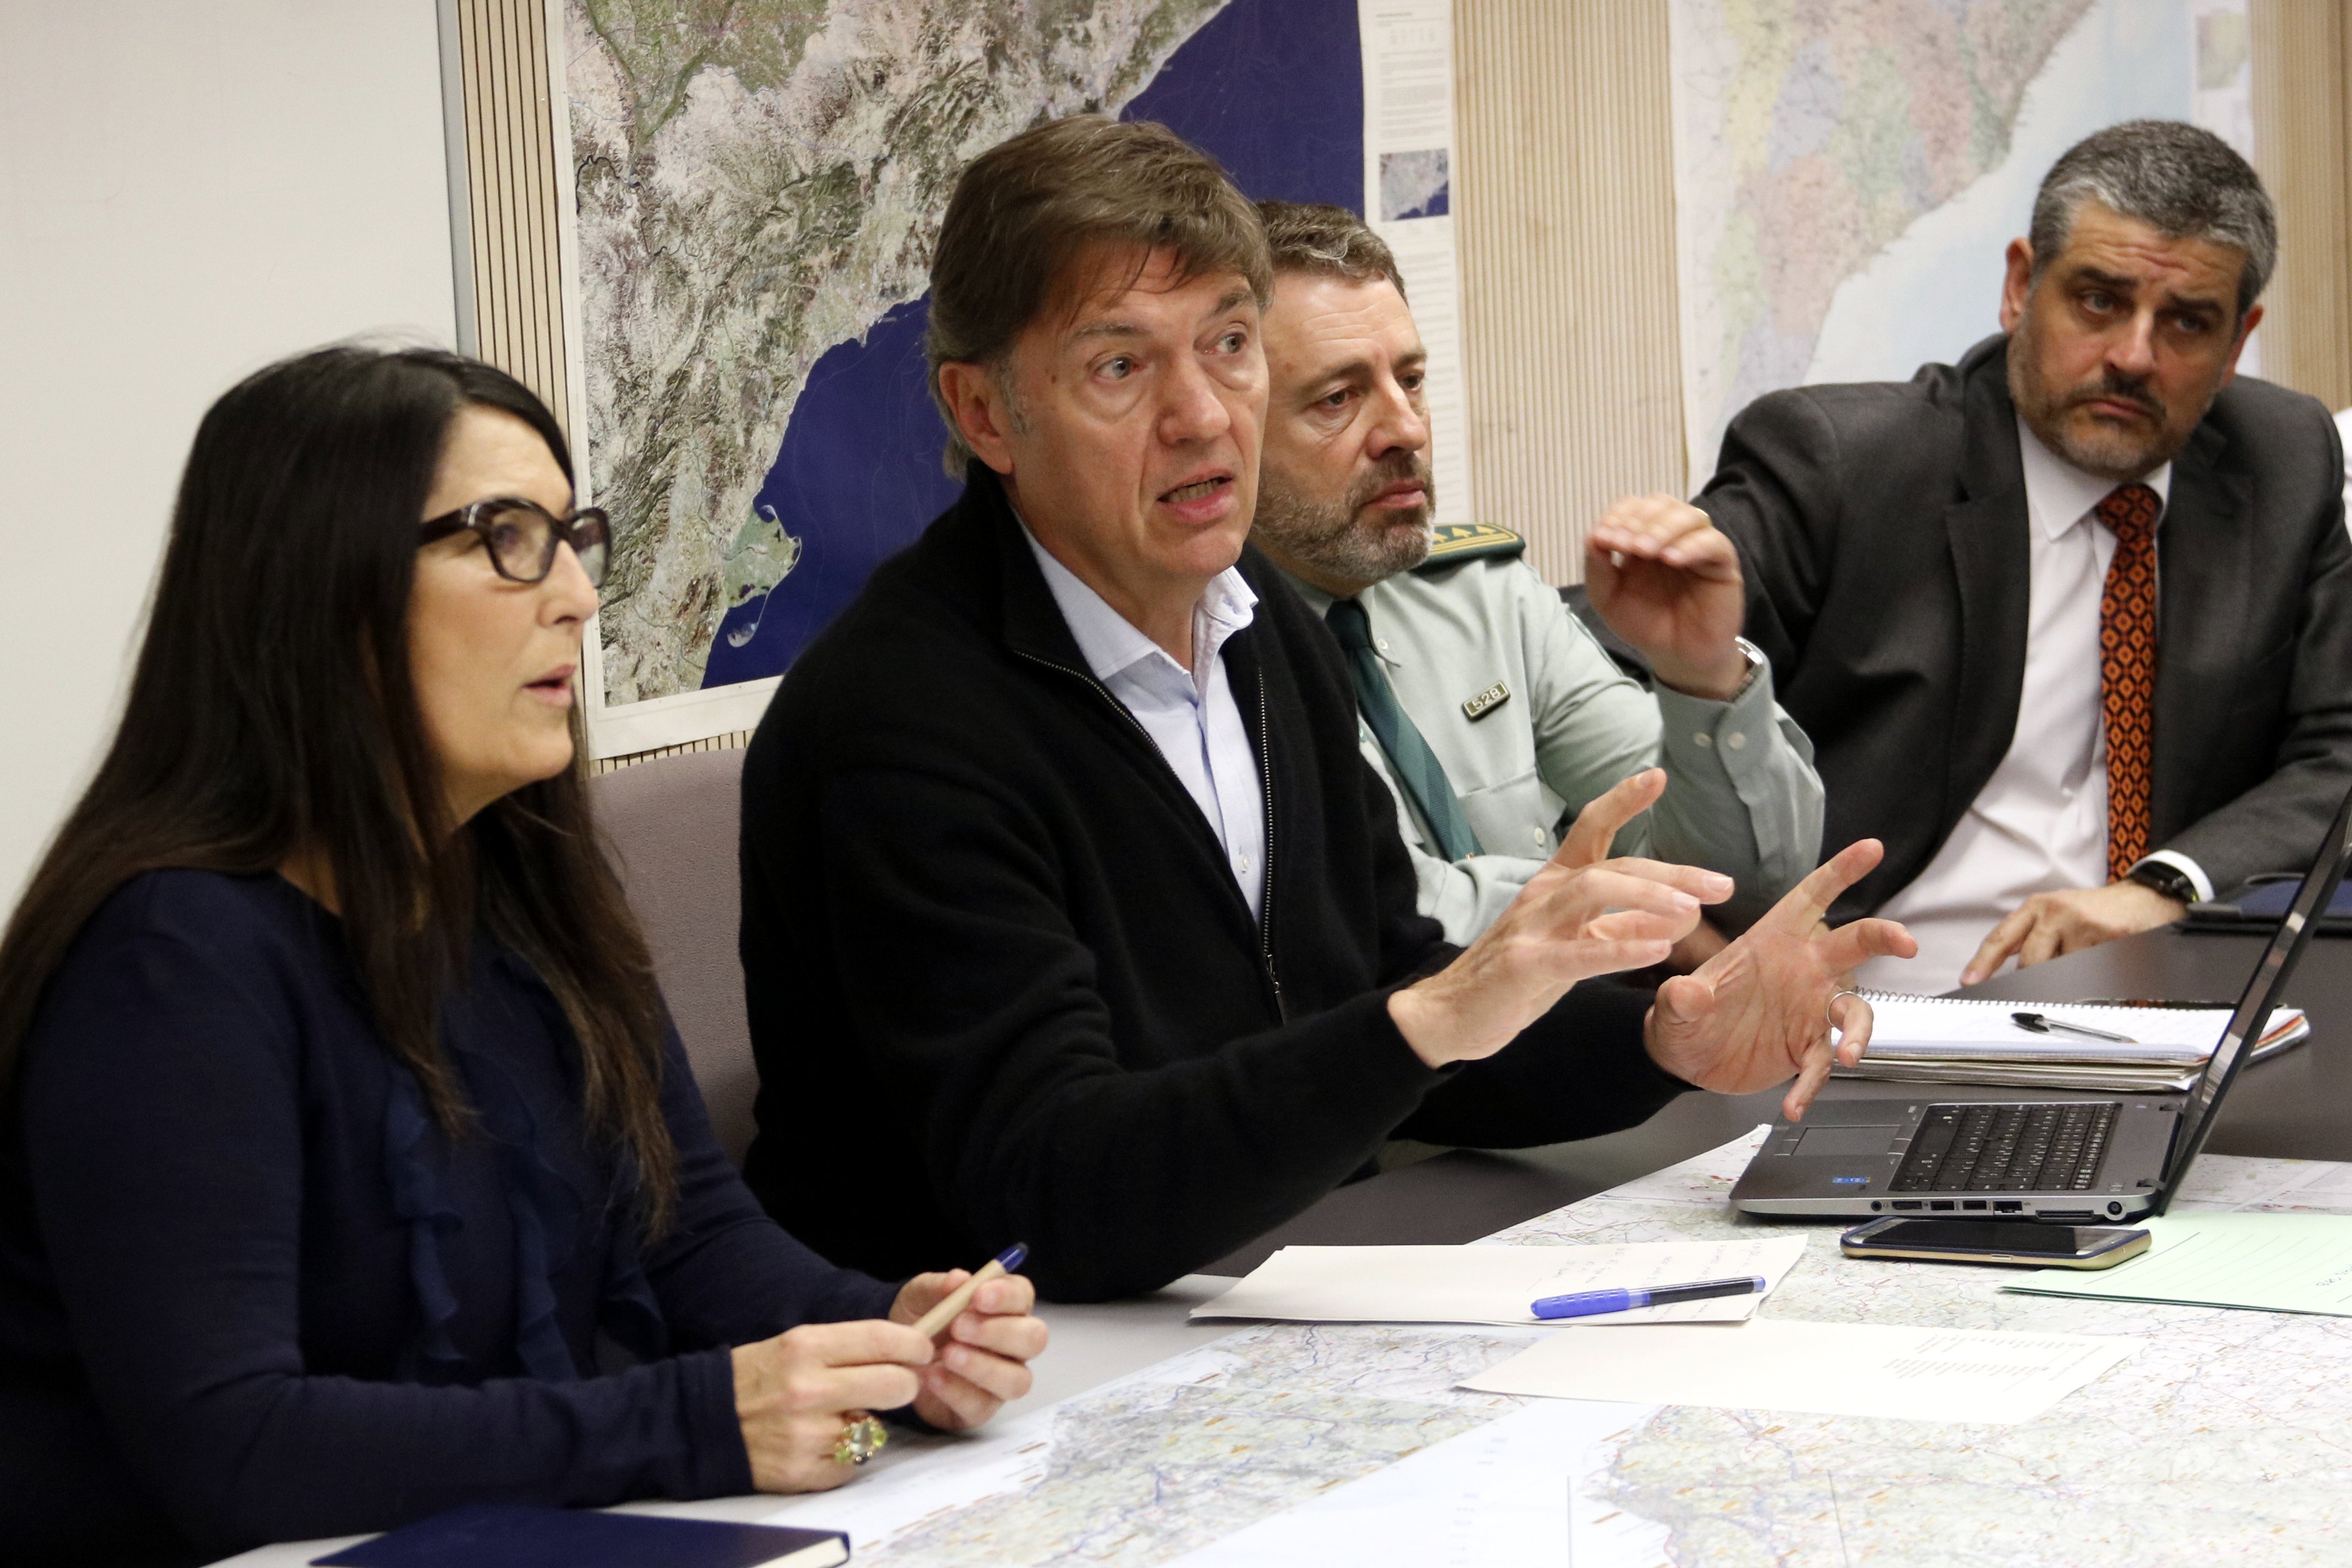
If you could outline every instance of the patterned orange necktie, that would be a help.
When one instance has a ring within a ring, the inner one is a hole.
[[[2151,487],[2129,483],[2112,491],[2095,508],[2098,521],[2115,534],[2117,544],[2106,575],[2101,607],[2102,700],[2107,752],[2108,869],[2111,880],[2120,879],[2147,854],[2150,833],[2153,710],[2158,662],[2156,531],[2162,502]]]

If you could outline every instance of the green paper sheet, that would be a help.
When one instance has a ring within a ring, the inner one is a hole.
[[[2190,1212],[2137,1222],[2153,1235],[2150,1251],[2107,1270],[2041,1269],[2003,1289],[2012,1292],[2352,1317],[2352,1216],[2313,1214]]]

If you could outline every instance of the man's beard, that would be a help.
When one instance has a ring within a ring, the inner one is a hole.
[[[1368,585],[1421,564],[1432,550],[1434,490],[1429,466],[1421,454],[1398,452],[1385,458],[1351,486],[1347,497],[1336,502],[1317,501],[1303,495],[1270,468],[1262,471],[1252,534],[1280,556],[1310,567],[1328,578]],[[1411,480],[1423,486],[1423,500],[1413,508],[1365,511],[1374,497],[1400,482]]]
[[[2008,377],[2012,399],[2027,426],[2054,453],[2079,469],[2116,482],[2137,479],[2177,455],[2193,426],[2177,433],[2169,427],[2169,412],[2145,377],[2125,376],[2107,365],[2096,380],[2052,395],[2037,382],[2032,365],[2036,347],[2029,324],[2022,324],[2011,345]],[[2103,420],[2091,421],[2086,427],[2064,417],[2074,408],[2095,400],[2115,400],[2140,407],[2156,422],[2142,435]]]

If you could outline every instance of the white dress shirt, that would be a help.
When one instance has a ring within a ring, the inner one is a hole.
[[[2075,468],[2048,449],[2021,420],[2018,428],[2029,515],[2030,586],[2026,655],[2016,728],[2008,752],[1926,868],[1877,912],[1906,924],[1920,945],[1916,960],[1876,959],[1860,967],[1857,984],[1919,994],[1950,989],[1991,929],[2034,893],[2104,886],[2108,880],[2106,748],[2102,700],[2101,607],[2116,538],[2095,515],[2095,507],[2117,484]],[[2161,850],[2149,857],[2181,868],[2206,899],[2213,892],[2202,870],[2185,856]],[[2171,473],[2168,462],[2142,479],[2167,503]]]
[[[1195,802],[1221,846],[1254,918],[1262,919],[1266,832],[1263,790],[1256,760],[1221,652],[1227,638],[1252,623],[1256,595],[1236,571],[1229,568],[1210,582],[1192,615],[1193,668],[1187,670],[1029,535],[1024,531],[1050,590],[1091,672],[1143,728]]]
[[[2336,414],[2335,418],[2346,453],[2347,478],[2345,490],[2347,527],[2352,527],[2352,406]]]

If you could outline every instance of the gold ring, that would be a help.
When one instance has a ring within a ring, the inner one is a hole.
[[[831,1454],[834,1463],[849,1466],[862,1466],[883,1449],[887,1441],[887,1432],[879,1421],[869,1415],[859,1415],[845,1421]]]
[[[1853,988],[1842,988],[1834,993],[1825,1005],[1825,1020],[1832,1029],[1839,1027],[1835,1023],[1833,1015],[1836,1002],[1843,996],[1861,996],[1861,992]]]

